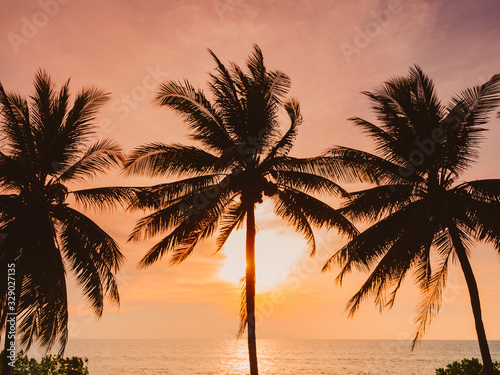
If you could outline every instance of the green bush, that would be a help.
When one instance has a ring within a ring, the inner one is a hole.
[[[40,362],[33,358],[29,358],[26,354],[20,351],[15,358],[13,375],[89,375],[88,365],[88,359],[79,357],[64,358],[60,356],[51,355],[47,355],[42,358]],[[0,371],[3,365],[2,361],[0,361]],[[3,359],[3,350],[0,355]]]
[[[452,363],[447,365],[446,369],[440,368],[436,369],[436,375],[484,375],[484,370],[483,366],[476,357],[471,359],[463,359],[461,362],[455,361]],[[496,361],[493,365],[494,369],[494,374],[500,375],[500,363]]]

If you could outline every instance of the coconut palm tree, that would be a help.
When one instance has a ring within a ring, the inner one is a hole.
[[[336,280],[341,283],[344,276],[354,268],[371,273],[361,288],[350,300],[347,307],[351,316],[357,311],[361,302],[372,295],[380,310],[392,307],[398,290],[406,274],[411,273],[421,292],[416,320],[417,328],[413,346],[420,339],[439,310],[451,260],[456,259],[461,266],[468,288],[481,352],[487,375],[492,373],[492,363],[481,315],[479,292],[469,259],[474,241],[485,241],[500,251],[500,179],[495,179],[464,182],[460,178],[477,159],[479,146],[489,115],[500,102],[500,75],[496,75],[483,85],[467,89],[455,96],[446,108],[436,96],[433,82],[416,66],[411,68],[408,75],[391,79],[374,92],[364,92],[371,102],[378,121],[378,125],[359,118],[350,119],[374,141],[376,148],[374,153],[339,147],[330,150],[328,155],[344,158],[344,168],[350,168],[379,181],[378,186],[352,193],[341,211],[350,219],[367,221],[373,224],[349,242],[326,263],[324,271],[336,264],[342,268]]]
[[[150,249],[140,262],[140,267],[147,267],[169,252],[171,264],[178,264],[188,257],[199,242],[211,236],[219,229],[216,246],[218,252],[232,231],[246,223],[246,271],[241,316],[240,335],[247,325],[251,375],[258,374],[255,329],[255,208],[266,196],[273,200],[275,213],[307,238],[312,256],[315,250],[315,240],[312,227],[334,227],[344,234],[353,235],[357,231],[339,212],[312,195],[319,193],[341,195],[345,192],[338,184],[325,176],[334,173],[334,165],[329,158],[294,158],[289,155],[302,120],[297,100],[284,98],[290,87],[290,78],[282,72],[266,70],[262,53],[258,46],[254,46],[253,54],[248,58],[245,71],[232,62],[228,68],[209,50],[216,63],[215,73],[210,75],[209,86],[213,101],[208,100],[203,91],[195,88],[186,79],[182,82],[170,81],[161,84],[156,100],[157,104],[168,107],[181,115],[191,131],[190,137],[201,146],[155,143],[147,144],[135,149],[127,161],[125,171],[128,175],[183,177],[183,179],[146,188],[131,208],[155,210],[151,214],[139,220],[129,238],[134,241],[164,233],[164,237]],[[290,121],[289,129],[281,133],[278,117],[283,107]]]
[[[36,341],[49,350],[57,341],[63,353],[68,336],[68,308],[66,284],[66,271],[71,270],[96,316],[101,316],[105,297],[115,304],[120,303],[115,275],[124,259],[116,242],[94,222],[69,204],[75,200],[85,203],[100,203],[101,206],[124,197],[128,190],[102,188],[72,191],[69,187],[76,182],[84,182],[112,167],[121,167],[124,158],[119,146],[110,140],[102,140],[89,145],[95,132],[92,124],[99,109],[109,98],[108,94],[96,88],[81,89],[70,106],[69,79],[58,91],[46,71],[39,70],[35,75],[33,95],[27,100],[18,95],[6,92],[0,83],[1,136],[0,141],[0,265],[2,276],[0,280],[0,328],[5,332],[13,327],[22,347],[27,349]],[[15,290],[8,283],[8,270],[15,266]],[[8,313],[17,313],[17,323],[6,325]],[[7,365],[5,357],[2,374],[10,373],[12,367]],[[9,340],[5,339],[6,349]]]

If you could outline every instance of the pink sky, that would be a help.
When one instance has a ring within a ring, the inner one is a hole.
[[[59,84],[71,76],[73,93],[83,85],[95,85],[112,92],[113,98],[102,112],[98,122],[103,136],[115,138],[127,151],[147,141],[186,142],[186,128],[172,113],[151,104],[157,83],[163,80],[188,78],[194,85],[203,87],[214,65],[206,49],[210,48],[224,61],[230,60],[242,64],[256,42],[261,47],[269,68],[284,70],[292,79],[291,95],[300,99],[304,120],[294,151],[295,156],[312,156],[335,144],[370,149],[365,137],[345,119],[351,116],[371,118],[368,102],[358,92],[372,89],[391,76],[404,73],[416,62],[435,81],[439,95],[445,103],[453,93],[484,82],[500,70],[500,4],[494,0],[441,2],[433,1],[284,1],[217,0],[213,1],[123,1],[41,0],[0,3],[0,80],[7,90],[29,95],[35,70],[40,67],[47,70]],[[120,276],[121,309],[109,306],[99,322],[90,316],[79,290],[72,284],[70,326],[72,338],[215,338],[234,337],[237,327],[239,289],[220,275],[238,248],[213,256],[213,241],[207,241],[182,265],[171,268],[165,260],[144,271],[138,271],[135,266],[152,242],[126,243],[126,238],[137,216],[118,212],[92,216],[120,242],[127,261]],[[335,273],[319,274],[323,261],[344,243],[334,232],[318,233],[321,251],[316,260],[307,258],[303,241],[271,215],[265,204],[256,216],[260,236],[275,239],[257,249],[263,262],[276,265],[286,258],[284,281],[258,296],[260,302],[258,338],[299,338],[386,339],[409,338],[414,330],[411,321],[419,295],[409,277],[393,310],[380,315],[371,303],[366,303],[354,319],[348,320],[343,310],[348,299],[357,290],[365,275],[355,274],[348,277],[342,289],[333,284]],[[434,322],[425,339],[475,339],[474,324],[463,277],[455,265],[449,276],[449,287],[441,314]],[[479,246],[472,259],[481,293],[485,326],[490,339],[500,339],[498,316],[500,312],[500,267],[497,254],[488,246]],[[479,163],[467,174],[467,179],[500,178],[498,167],[500,132],[500,121],[492,118]],[[95,184],[116,184],[151,183],[145,179],[127,180],[115,174],[98,180]],[[293,246],[279,246],[293,238]]]

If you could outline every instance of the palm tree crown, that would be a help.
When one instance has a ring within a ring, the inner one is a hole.
[[[312,195],[322,193],[341,195],[345,193],[339,185],[327,177],[335,172],[335,166],[329,157],[296,158],[288,156],[302,120],[298,101],[285,98],[290,86],[290,78],[281,71],[266,71],[261,50],[256,45],[253,54],[248,58],[245,71],[232,62],[228,68],[210,51],[216,63],[216,72],[210,75],[209,86],[213,101],[208,100],[203,91],[195,88],[186,80],[182,82],[170,81],[161,85],[156,101],[159,105],[169,107],[182,116],[191,131],[190,135],[201,147],[176,144],[151,143],[135,149],[127,162],[126,173],[154,176],[185,176],[185,179],[146,188],[133,207],[154,210],[154,212],[140,220],[130,236],[132,241],[162,233],[168,233],[141,259],[140,266],[148,266],[169,251],[171,264],[178,264],[187,258],[199,242],[211,236],[219,229],[217,240],[217,252],[221,248],[232,231],[247,222],[247,247],[246,308],[243,312],[243,330],[248,320],[250,346],[255,345],[253,308],[255,289],[254,239],[255,235],[254,207],[266,196],[273,200],[275,213],[291,225],[307,239],[312,255],[316,249],[312,227],[334,227],[344,234],[353,235],[357,231],[339,212]],[[285,132],[280,131],[279,111],[284,108],[291,124]],[[251,369],[252,375],[256,373],[256,357]]]
[[[0,148],[0,228],[3,234],[0,239],[0,264],[3,271],[12,262],[16,264],[16,297],[19,333],[22,347],[29,348],[35,339],[49,350],[57,341],[63,353],[68,337],[68,309],[66,283],[66,270],[72,271],[95,313],[101,316],[105,297],[115,304],[119,302],[118,288],[114,275],[124,260],[116,242],[89,218],[68,204],[68,197],[72,195],[83,201],[96,194],[93,190],[69,191],[73,182],[83,182],[114,167],[122,164],[123,158],[120,148],[110,140],[102,140],[89,145],[95,133],[92,125],[98,110],[109,98],[108,94],[96,88],[82,89],[76,96],[70,107],[69,80],[57,92],[49,75],[41,70],[36,73],[33,95],[27,100],[18,95],[6,93],[0,84],[0,106],[2,118]],[[5,328],[7,308],[7,276],[0,281],[1,329]],[[106,196],[104,189],[96,189],[100,196]]]
[[[351,194],[342,211],[349,218],[375,223],[352,240],[333,256],[324,267],[325,271],[337,263],[342,269],[337,279],[340,283],[345,275],[354,268],[372,272],[364,284],[348,304],[350,315],[354,314],[363,300],[373,295],[380,310],[392,307],[398,290],[408,272],[412,273],[422,294],[418,309],[416,341],[422,336],[433,317],[438,314],[450,261],[454,256],[459,261],[467,281],[484,361],[487,366],[489,353],[482,323],[477,286],[468,260],[473,241],[486,241],[500,251],[500,179],[460,182],[461,175],[477,160],[479,144],[483,137],[488,116],[500,102],[500,75],[496,75],[483,85],[468,89],[455,96],[447,107],[443,106],[436,96],[433,82],[416,66],[411,68],[408,76],[391,79],[374,92],[366,92],[379,121],[379,126],[359,118],[350,119],[374,141],[377,150],[374,154],[343,147],[332,148],[328,155],[343,158],[345,168],[350,168],[372,180],[378,180],[378,186]]]

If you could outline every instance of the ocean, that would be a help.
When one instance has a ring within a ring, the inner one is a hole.
[[[477,341],[439,341],[423,340],[412,353],[409,341],[389,340],[274,340],[258,339],[259,375],[359,375],[363,374],[412,375],[434,375],[436,367],[444,367],[450,362],[464,358],[480,357]],[[246,340],[90,340],[69,340],[65,356],[84,356],[88,358],[90,375],[243,375],[249,373]],[[500,341],[489,341],[493,359],[500,360]]]

